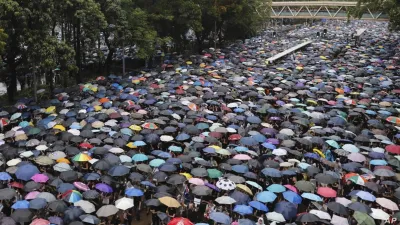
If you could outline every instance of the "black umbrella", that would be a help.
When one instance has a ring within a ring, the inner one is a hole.
[[[78,179],[78,175],[77,172],[70,170],[72,171],[67,171],[61,172],[60,177],[59,175],[60,179],[61,179],[66,182],[72,182],[77,180]]]
[[[309,213],[304,213],[302,214],[296,218],[297,223],[298,222],[307,223],[311,223],[319,221],[319,219],[316,215]]]
[[[3,188],[5,189],[0,189],[0,200],[9,200],[16,196],[16,191],[14,189],[8,188]]]
[[[28,209],[17,209],[11,214],[11,218],[13,218],[13,220],[19,223],[26,223],[31,222],[34,215],[33,212]]]
[[[61,212],[59,213],[66,211],[68,207],[65,202],[61,200],[57,200],[57,201],[50,202],[48,206],[48,209],[53,212]]]

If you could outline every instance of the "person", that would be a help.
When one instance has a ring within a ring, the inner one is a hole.
[[[257,222],[256,225],[266,225],[264,223],[264,219],[261,217],[259,217]]]

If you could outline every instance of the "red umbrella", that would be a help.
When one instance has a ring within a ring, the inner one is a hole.
[[[228,139],[232,141],[240,140],[241,139],[241,135],[237,134],[234,134],[230,135]]]
[[[82,143],[78,146],[85,149],[90,149],[94,147],[90,144],[85,142],[86,143]]]
[[[328,198],[332,198],[337,197],[337,192],[331,188],[327,187],[319,187],[317,191],[318,194],[324,197]]]
[[[385,150],[386,148],[386,152],[387,151],[394,154],[400,154],[400,146],[396,145],[390,145],[386,146]]]
[[[209,136],[219,139],[222,137],[222,134],[218,132],[211,132],[210,131]]]
[[[166,225],[193,225],[193,224],[189,219],[181,217],[178,217],[173,219]]]
[[[9,185],[12,187],[22,189],[23,188],[23,184],[16,182],[11,182]]]

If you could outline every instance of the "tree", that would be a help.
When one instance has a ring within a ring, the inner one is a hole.
[[[2,28],[1,30],[0,28],[0,55],[3,52],[6,44],[7,35]]]
[[[381,11],[387,14],[388,15],[390,20],[389,27],[394,30],[400,30],[400,5],[397,0],[358,0],[358,3],[356,9],[351,12],[351,15],[360,18],[363,14],[363,13],[367,11],[367,8],[374,11]]]

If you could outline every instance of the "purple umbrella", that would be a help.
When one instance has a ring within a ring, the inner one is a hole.
[[[206,186],[214,190],[219,192],[221,190],[219,188],[214,185],[209,183],[205,183],[205,187]]]
[[[269,140],[268,138],[266,142],[272,144],[276,145],[279,144],[279,140],[277,139],[269,138]]]
[[[56,217],[52,216],[54,217],[49,217],[48,219],[51,224],[63,225],[61,224],[63,224],[63,220],[59,217]]]
[[[112,187],[109,186],[109,185],[102,183],[98,183],[100,184],[96,184],[95,187],[98,190],[105,193],[112,193],[113,191]]]

